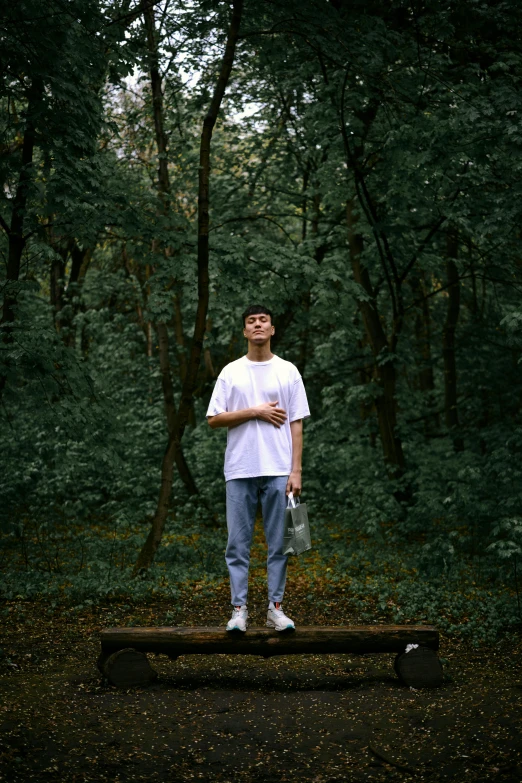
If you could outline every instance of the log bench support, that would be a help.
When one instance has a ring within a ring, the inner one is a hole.
[[[98,662],[99,671],[116,687],[147,686],[158,677],[147,658],[146,653],[164,654],[173,660],[185,654],[238,654],[257,655],[267,658],[277,655],[310,654],[334,654],[397,653],[394,668],[402,683],[415,688],[441,686],[443,678],[441,665],[436,654],[439,646],[439,633],[433,626],[376,626],[326,627],[299,627],[295,630],[281,633],[267,628],[249,628],[246,633],[228,633],[221,628],[156,627],[108,628],[101,632],[101,652]],[[417,645],[407,653],[407,645]]]

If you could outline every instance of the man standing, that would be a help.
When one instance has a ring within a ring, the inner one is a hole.
[[[251,545],[258,499],[261,503],[265,535],[268,548],[267,568],[268,586],[268,601],[267,626],[282,631],[295,628],[293,621],[284,614],[282,604],[286,580],[287,556],[282,554],[286,497],[291,492],[296,496],[301,493],[302,423],[310,414],[302,379],[296,367],[271,352],[270,341],[275,332],[271,311],[261,305],[251,305],[243,314],[244,335],[249,343],[247,355],[226,365],[218,377],[209,405],[207,416],[210,427],[228,427],[225,461],[226,498],[228,541],[225,557],[229,571],[233,609],[232,616],[226,627],[227,631],[246,631],[248,615],[247,608],[248,576]]]

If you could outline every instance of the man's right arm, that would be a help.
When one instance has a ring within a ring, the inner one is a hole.
[[[287,417],[285,410],[278,407],[278,401],[263,404],[256,406],[236,411],[225,412],[212,416],[207,417],[209,424],[211,428],[226,427],[232,428],[253,419],[259,419],[272,424],[278,428],[284,423]]]

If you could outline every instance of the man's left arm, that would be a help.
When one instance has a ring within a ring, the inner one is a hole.
[[[286,490],[287,496],[291,491],[294,496],[300,496],[302,488],[302,461],[303,439],[303,419],[297,419],[290,423],[292,446],[292,463],[291,472],[288,479]]]

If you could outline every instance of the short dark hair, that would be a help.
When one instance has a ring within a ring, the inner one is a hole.
[[[272,312],[268,308],[263,305],[256,304],[258,305],[252,305],[248,306],[242,315],[243,323],[245,327],[246,318],[251,315],[266,314],[270,317],[271,323],[273,323],[273,319]]]

